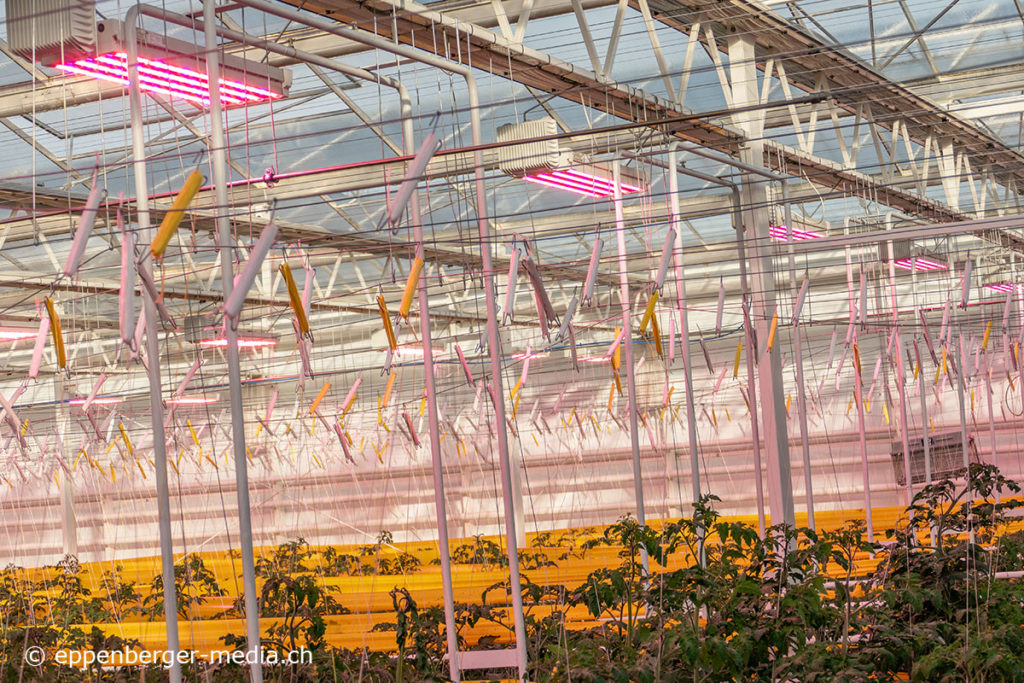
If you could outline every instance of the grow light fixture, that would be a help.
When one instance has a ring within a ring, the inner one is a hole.
[[[168,398],[165,403],[172,405],[207,405],[217,402],[219,396],[215,395],[182,395],[184,396]]]
[[[770,226],[769,231],[770,237],[777,240],[785,241],[789,241],[789,236],[791,233],[793,241],[798,241],[823,238],[824,234],[822,233],[794,228],[790,228],[785,225]]]
[[[269,347],[274,347],[278,344],[277,339],[256,337],[240,337],[236,340],[239,348],[256,350]],[[203,348],[226,348],[228,344],[227,337],[215,337],[203,339],[198,342],[199,346]]]
[[[5,328],[0,328],[0,342],[11,341],[17,341],[32,338],[37,335],[37,331],[24,329],[10,328],[3,327]]]
[[[894,265],[901,268],[909,270],[924,271],[943,270],[948,269],[948,264],[942,261],[932,258],[924,256],[918,256],[909,258],[895,259]]]
[[[983,285],[983,288],[988,290],[1000,293],[1007,293],[1018,290],[1024,290],[1024,286],[1011,282],[991,282]]]
[[[948,270],[948,264],[941,256],[916,248],[910,240],[893,240],[892,245],[892,256],[890,257],[888,243],[883,242],[879,243],[878,248],[879,259],[887,262],[892,258],[893,264],[902,269],[920,272],[925,271]]]
[[[205,60],[199,47],[189,43],[154,33],[138,30],[138,75],[140,90],[185,100],[204,107],[210,105],[210,89]],[[220,100],[225,107],[253,104],[280,99],[286,95],[290,86],[291,77],[289,71],[224,53],[221,57]],[[61,71],[128,85],[128,56],[123,37],[123,24],[115,20],[103,20],[96,25],[97,45],[94,53],[71,52],[53,66]]]
[[[105,397],[95,397],[92,401],[92,405],[113,405],[122,403],[125,401],[125,397],[111,396],[107,396]],[[69,405],[76,406],[84,406],[88,399],[84,398],[75,398],[68,401]]]
[[[420,345],[399,345],[396,350],[395,355],[399,358],[404,357],[417,357],[421,358],[425,356],[424,346]],[[447,355],[448,351],[444,346],[437,347],[432,347],[432,357],[437,357]],[[389,349],[379,349],[380,352],[386,353]]]
[[[501,126],[497,132],[497,142],[506,143],[498,148],[498,166],[506,174],[537,184],[586,196],[597,197],[610,197],[614,195],[616,187],[612,165],[596,162],[592,162],[583,155],[559,147],[557,122],[550,117]],[[622,195],[635,194],[643,191],[646,181],[633,169],[621,167],[618,185]]]
[[[585,165],[521,176],[524,180],[549,187],[568,191],[585,196],[611,198],[615,193],[615,184],[611,170],[592,164]],[[627,182],[625,178],[620,179],[619,186],[621,195],[635,194],[643,191],[643,185],[636,176],[630,174]],[[621,169],[620,175],[625,176],[625,169]]]

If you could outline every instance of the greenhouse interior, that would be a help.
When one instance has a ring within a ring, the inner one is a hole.
[[[0,143],[7,151],[0,191],[0,682],[45,681],[619,681],[1024,681],[1024,7],[1019,0],[169,0],[5,0],[0,57]]]

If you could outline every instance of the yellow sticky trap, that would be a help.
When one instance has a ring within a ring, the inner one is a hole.
[[[26,418],[23,423],[21,430],[21,436],[25,436],[27,432],[30,423],[29,418]]]
[[[419,277],[424,265],[423,257],[417,256],[413,261],[401,302],[399,312],[402,318],[407,319],[410,311],[413,297],[415,293]]]
[[[319,468],[323,469],[323,466],[321,462],[317,457],[315,451],[310,450],[310,453]]]
[[[392,370],[387,381],[383,398],[381,404],[381,408],[387,408],[396,378],[396,372]]]
[[[930,429],[933,434],[935,432],[934,421],[933,419],[929,418]]]
[[[658,325],[656,315],[652,315],[651,320],[652,334],[655,346],[655,350],[659,357],[663,356],[662,344],[659,326]]]
[[[621,366],[621,342],[616,348],[611,358],[611,364],[613,370],[616,374]],[[620,328],[616,328],[614,332],[614,337],[617,339],[621,331]]]
[[[871,406],[871,401],[867,399],[865,399],[864,403],[865,411],[870,414]]]
[[[738,377],[738,373],[741,357],[743,346],[742,340],[740,341],[737,346],[734,363],[734,370],[733,377],[736,378]]]
[[[187,178],[181,189],[175,198],[171,208],[165,215],[151,243],[151,253],[154,259],[161,258],[172,236],[179,226],[184,217],[184,213],[195,197],[203,183],[203,176],[198,170],[194,170]]]
[[[59,317],[55,309],[52,297],[45,298],[45,304],[50,322],[50,329],[57,357],[58,368],[65,369],[67,365],[66,353]]]
[[[535,443],[535,445],[539,447],[539,442],[536,436],[536,434],[532,433],[531,434],[531,435]]]
[[[378,294],[377,301],[379,311],[388,342],[389,348],[394,352],[397,348],[397,343],[393,327],[383,294]]]
[[[286,262],[280,265],[279,270],[285,282],[289,297],[289,301],[299,326],[300,332],[303,336],[308,336],[310,331],[307,317],[295,282],[289,266]]]
[[[116,483],[116,474],[115,467],[111,463],[110,470],[110,476],[111,474],[112,483]]]
[[[521,398],[521,394],[517,394],[517,395],[514,401],[512,415],[513,419],[515,418],[518,410],[519,403]]]
[[[716,413],[714,408],[712,408],[711,414],[714,425],[716,427],[718,426]]]
[[[654,313],[654,310],[658,300],[658,292],[654,291],[651,295],[641,321],[640,328],[641,335],[645,332],[648,325],[650,323]]]
[[[886,424],[888,425],[890,424],[890,420],[887,408],[887,406],[883,401],[882,410],[884,419]]]
[[[422,417],[425,413],[426,402],[427,400],[425,396],[421,398],[421,399],[419,407],[419,416],[421,416]]]
[[[618,392],[621,396],[622,392],[622,387],[620,375],[617,370],[614,373],[614,382]]]
[[[135,463],[137,466],[144,479],[148,479],[144,470],[138,458],[136,456],[135,461]]]
[[[975,410],[975,391],[972,387],[971,392],[971,412],[973,413]]]
[[[846,410],[846,413],[848,416],[851,410],[854,398],[853,399],[852,395],[848,402],[848,406]]]
[[[189,430],[191,436],[195,445],[200,446],[198,437],[189,419],[186,419],[186,424]]]
[[[327,381],[318,394],[315,398],[309,409],[309,415],[314,415],[318,407],[323,399],[330,388],[331,384]]]
[[[607,408],[609,412],[611,412],[615,394],[616,383],[617,382],[613,381],[610,386],[609,396],[608,401]]]
[[[123,423],[119,423],[118,425],[122,439],[126,446],[129,455],[134,455],[134,452],[132,444],[125,429],[124,430]]]
[[[317,418],[314,416],[309,419],[311,420],[310,427],[310,436],[314,435]]]
[[[666,396],[665,405],[666,407],[670,404],[673,392],[674,392],[674,387],[670,387]]]
[[[788,414],[789,416],[791,403],[792,396],[791,394],[787,396],[786,403],[786,411],[788,417]]]
[[[219,467],[213,459],[211,459],[209,455],[204,455],[204,459],[212,465],[213,465],[215,469],[219,470]]]
[[[515,400],[521,388],[522,382],[522,378],[521,376],[514,386],[510,393],[510,400]]]
[[[772,350],[777,330],[778,318],[778,314],[777,309],[773,315],[769,333],[767,345],[767,349],[769,352]]]
[[[861,377],[862,373],[862,368],[858,345],[855,342],[853,345],[854,359],[858,381]]]
[[[731,422],[731,416],[730,414],[727,406],[724,407],[726,413],[727,419],[727,421]]]
[[[993,323],[990,319],[987,324],[986,329],[984,333],[982,342],[981,346],[981,350],[985,351],[987,348]]]

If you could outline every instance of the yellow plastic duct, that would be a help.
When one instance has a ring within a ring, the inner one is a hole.
[[[184,213],[197,194],[204,180],[202,175],[198,170],[194,170],[187,178],[183,186],[176,196],[171,208],[165,215],[158,230],[151,243],[151,253],[154,259],[161,258],[172,236],[179,226],[184,217]]]

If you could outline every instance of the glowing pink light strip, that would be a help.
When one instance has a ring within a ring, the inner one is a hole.
[[[915,269],[916,263],[916,271],[944,270],[948,268],[947,264],[923,257],[917,257],[914,259],[899,259],[893,263],[898,267],[910,270]]]
[[[0,341],[16,341],[31,338],[36,336],[36,332],[32,332],[24,330],[0,329]]]
[[[549,357],[549,353],[545,352],[532,352],[528,354],[524,352],[512,354],[511,358],[515,360],[536,359],[544,359]]]
[[[165,62],[139,57],[139,70],[141,74],[168,79],[172,79],[176,82],[185,83],[197,87],[208,96],[209,88],[209,79],[207,74],[180,67]],[[275,93],[265,89],[226,79],[220,79],[222,93],[255,101],[280,97]],[[125,77],[127,77],[128,58],[126,53],[119,52],[97,57],[95,61],[107,64],[111,64],[123,70]]]
[[[407,356],[422,357],[426,354],[422,346],[399,346],[397,349],[397,357]],[[447,348],[442,346],[443,347],[432,347],[432,357],[445,356],[448,352]],[[386,353],[388,349],[380,349],[380,352]]]
[[[1007,282],[1005,283],[1001,283],[987,284],[983,285],[983,288],[1002,293],[1008,293],[1018,288],[1024,288],[1013,283]]]
[[[122,397],[97,397],[92,400],[92,405],[110,405],[122,403],[126,400]],[[83,398],[69,399],[69,405],[80,406],[84,405],[87,399]]]
[[[209,103],[209,79],[206,74],[159,61],[139,57],[139,81],[142,90],[170,95],[205,105]],[[127,53],[116,52],[89,59],[83,59],[67,64],[60,64],[55,67],[61,70],[128,85]],[[220,82],[222,103],[230,105],[264,101],[270,99],[279,99],[282,95],[267,89],[221,78]]]
[[[171,71],[165,71],[152,65],[167,66],[161,63],[140,58],[139,70],[140,81],[153,83],[159,86],[170,83],[182,90],[208,100],[208,79],[198,79],[194,77],[186,77]],[[127,79],[127,56],[122,53],[116,53],[112,56],[103,55],[96,58],[95,63],[108,67],[108,71],[114,76],[123,75]],[[224,85],[222,89],[222,97],[232,98],[232,103],[239,103],[244,99],[257,100],[255,96],[242,92],[237,88]]]
[[[183,396],[175,398],[170,398],[166,400],[166,404],[181,405],[202,405],[211,404],[217,402],[218,398],[215,394],[214,396]]]
[[[583,172],[577,169],[571,168],[554,171],[554,174],[560,177],[572,179],[585,183],[593,183],[614,190],[614,180],[611,178],[604,178]],[[624,183],[620,181],[619,185],[623,194],[637,193],[642,191],[642,187]]]
[[[788,239],[788,233],[791,232],[793,241],[797,241],[811,239],[817,239],[825,236],[821,233],[793,228],[790,230],[784,225],[779,226],[770,226],[769,233],[772,238],[785,241]]]
[[[523,176],[524,180],[554,188],[570,191],[581,195],[599,197],[610,197],[614,195],[615,186],[613,181],[579,171],[575,169],[565,169],[531,175]],[[622,195],[642,192],[642,187],[619,182]]]
[[[603,357],[585,357],[579,358],[579,362],[598,363],[603,363],[612,362],[610,357],[601,356]]]
[[[238,340],[238,347],[254,349],[276,346],[278,340],[259,338],[240,338]],[[200,346],[206,348],[226,348],[228,343],[227,338],[211,338],[199,341]]]

